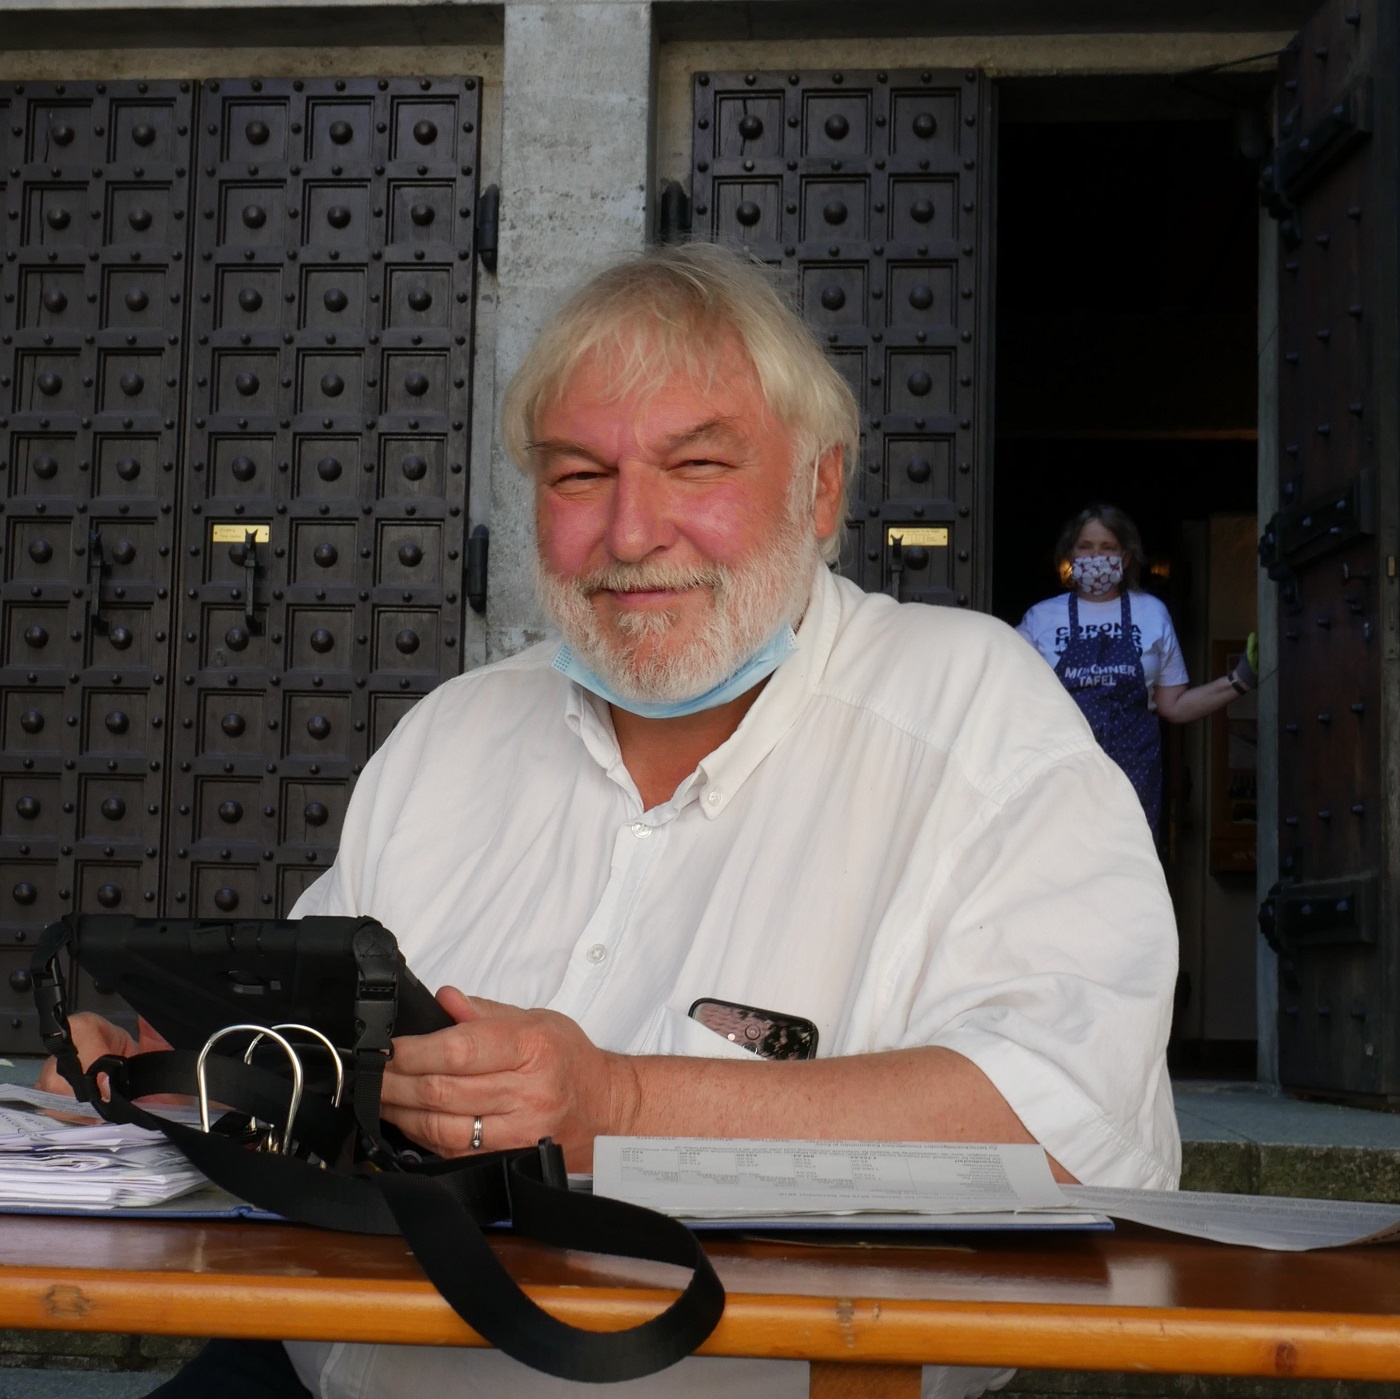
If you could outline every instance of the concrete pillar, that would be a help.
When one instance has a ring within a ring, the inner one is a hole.
[[[497,419],[503,390],[537,332],[563,298],[585,278],[620,255],[640,250],[647,242],[652,160],[652,103],[655,44],[651,4],[641,0],[573,4],[555,3],[506,4],[505,23],[495,381],[490,398],[478,383],[477,404],[493,405]],[[533,595],[533,520],[531,487],[505,455],[496,433],[490,464],[490,574],[484,659],[506,657],[541,638],[545,626]]]

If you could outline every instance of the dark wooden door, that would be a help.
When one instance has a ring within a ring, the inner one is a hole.
[[[1397,100],[1400,96],[1396,9],[1384,0],[1330,0],[1293,42],[1280,63],[1279,142],[1265,171],[1264,189],[1279,226],[1279,511],[1265,531],[1261,554],[1279,586],[1279,886],[1264,908],[1264,924],[1280,953],[1278,1024],[1281,1080],[1287,1086],[1363,1098],[1400,1097],[1400,943],[1396,930],[1396,688],[1397,418]]]
[[[258,915],[282,912],[332,858],[349,790],[363,763],[413,701],[460,667],[479,85],[472,79],[13,84],[0,95],[0,550],[0,1049],[36,1049],[26,967],[36,931],[67,910]],[[108,1009],[99,988],[75,987],[79,1007]]]
[[[187,478],[178,573],[179,610],[171,832],[174,858],[166,862],[166,905],[201,915],[282,913],[333,858],[352,779],[410,704],[460,667],[473,273],[472,232],[479,94],[475,80],[385,81],[244,80],[207,84],[201,94]]]
[[[978,72],[904,71],[701,73],[695,76],[692,193],[695,236],[741,246],[791,272],[806,316],[847,378],[862,408],[863,441],[852,485],[852,509],[841,571],[870,591],[887,591],[904,600],[984,607],[990,603],[991,271],[990,87]]]
[[[189,83],[15,84],[0,139],[5,185],[0,280],[0,470],[5,480],[0,639],[0,995],[5,996],[0,1045],[37,1049],[26,967],[35,934],[49,920],[70,910],[156,913],[165,846],[173,576],[180,488],[182,363],[187,346],[188,219],[195,96]]]

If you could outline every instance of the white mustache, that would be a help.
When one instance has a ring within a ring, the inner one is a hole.
[[[727,582],[727,571],[719,566],[681,566],[660,562],[637,564],[615,564],[588,575],[568,580],[572,589],[589,598],[601,591],[620,593],[658,591],[681,591],[699,588],[719,589]]]

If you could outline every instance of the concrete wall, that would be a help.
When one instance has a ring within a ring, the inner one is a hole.
[[[640,251],[647,241],[652,174],[651,115],[654,44],[651,7],[645,3],[555,4],[511,4],[505,15],[506,92],[503,113],[502,202],[498,290],[500,302],[495,361],[495,402],[541,326],[574,284],[625,253]],[[533,522],[529,484],[506,458],[497,440],[490,459],[492,562],[486,650],[489,657],[511,654],[543,636],[543,622],[533,596]],[[579,80],[561,85],[561,56]],[[486,402],[478,385],[475,401]]]

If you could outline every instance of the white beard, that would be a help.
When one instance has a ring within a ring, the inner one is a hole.
[[[589,575],[564,577],[551,573],[536,556],[536,584],[539,601],[577,658],[625,699],[658,703],[686,701],[708,692],[738,671],[785,623],[796,625],[807,602],[820,550],[812,528],[809,489],[797,471],[782,520],[769,547],[737,566],[714,564],[683,566],[660,560],[635,564],[617,563]],[[661,645],[678,623],[677,613],[667,610],[619,614],[610,630],[601,626],[591,598],[597,591],[639,591],[695,588],[711,590],[710,607],[684,647],[667,651]]]

